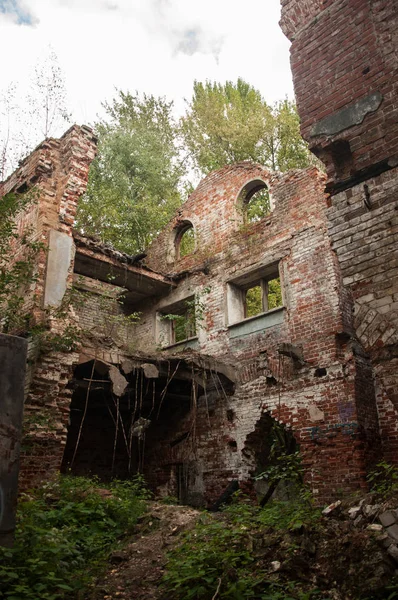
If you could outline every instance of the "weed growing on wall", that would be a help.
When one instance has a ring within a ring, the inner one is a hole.
[[[132,481],[115,481],[105,488],[94,478],[61,476],[54,482],[47,483],[30,496],[25,496],[19,504],[15,545],[13,549],[0,548],[0,598],[7,600],[56,600],[66,598],[86,598],[84,591],[98,572],[109,553],[122,538],[130,534],[139,517],[145,510],[148,494],[139,479]]]
[[[376,466],[368,475],[367,477],[371,490],[383,497],[386,497],[390,494],[398,492],[398,467],[390,464],[385,461],[381,461]]]
[[[37,255],[44,247],[42,243],[34,240],[32,228],[28,227],[21,234],[18,230],[18,217],[23,211],[27,211],[36,201],[36,196],[34,190],[24,194],[10,193],[0,199],[0,333],[18,333],[27,329],[27,315],[23,309],[29,289],[36,279],[35,267]]]
[[[177,313],[167,313],[160,316],[160,321],[169,321],[171,325],[173,334],[169,336],[168,343],[177,343],[196,336],[199,330],[204,328],[204,324],[207,307],[205,297],[211,292],[211,287],[204,287],[201,291],[197,292],[193,298],[182,302]],[[168,342],[166,340],[162,340],[161,345]]]

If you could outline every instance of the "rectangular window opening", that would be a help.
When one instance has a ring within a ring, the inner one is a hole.
[[[254,275],[258,275],[251,280],[250,273],[228,284],[227,296],[228,306],[228,323],[231,325],[269,312],[275,309],[283,307],[282,287],[277,265],[275,268],[264,269],[265,275],[261,277],[262,273],[257,271]]]
[[[162,310],[159,314],[159,338],[163,346],[167,346],[180,343],[193,338],[197,336],[196,314],[195,307],[195,297],[193,296]]]
[[[187,307],[183,307],[180,314],[176,313],[171,320],[171,325],[172,331],[171,340],[172,338],[171,344],[180,342],[193,337],[196,336],[196,331],[195,312],[194,307],[191,306]]]

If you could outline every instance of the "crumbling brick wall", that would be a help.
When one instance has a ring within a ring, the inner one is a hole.
[[[6,181],[0,184],[0,196],[13,192],[23,192],[34,189],[37,201],[19,216],[18,227],[19,233],[25,231],[27,226],[31,227],[35,241],[41,242],[44,249],[38,254],[36,278],[31,287],[31,292],[25,307],[26,312],[31,314],[31,325],[41,326],[48,339],[62,339],[67,328],[78,324],[72,311],[67,309],[59,315],[49,300],[53,288],[57,288],[58,281],[50,281],[49,262],[57,251],[57,241],[72,240],[72,225],[75,217],[78,199],[86,188],[89,166],[95,155],[95,138],[90,128],[73,126],[59,140],[50,138],[44,141],[36,149]],[[21,475],[20,483],[22,488],[35,483],[59,468],[66,436],[66,427],[69,416],[70,391],[65,387],[69,378],[72,364],[78,360],[78,354],[74,352],[61,352],[47,347],[44,355],[40,346],[40,335],[30,342],[30,362],[27,379],[29,387],[25,404],[24,437],[22,448]],[[54,266],[63,272],[64,279],[60,288],[66,291],[72,285],[73,269],[73,242],[66,244],[70,250],[62,256],[67,257],[66,263]]]
[[[307,477],[320,501],[330,499],[338,489],[353,490],[365,485],[366,465],[374,460],[370,447],[378,448],[378,427],[374,392],[371,386],[366,400],[356,394],[369,374],[368,363],[356,360],[350,340],[352,324],[350,299],[341,287],[340,270],[327,233],[327,198],[324,193],[324,177],[315,169],[291,172],[285,175],[271,173],[259,166],[242,163],[210,174],[198,187],[148,251],[147,264],[178,279],[178,287],[149,307],[141,306],[142,316],[137,328],[142,350],[162,345],[156,337],[156,313],[166,311],[184,298],[199,294],[204,304],[203,323],[199,327],[195,351],[221,358],[236,369],[237,387],[234,395],[225,397],[219,389],[210,419],[205,409],[198,410],[196,426],[197,436],[195,450],[198,460],[193,468],[192,449],[185,442],[170,449],[170,443],[188,428],[183,417],[167,438],[158,435],[148,459],[148,472],[170,473],[170,469],[185,458],[190,465],[197,492],[209,500],[221,492],[227,481],[235,478],[244,481],[257,469],[252,459],[244,455],[246,442],[265,412],[292,428],[302,451]],[[283,319],[278,323],[236,335],[228,322],[227,299],[229,282],[274,263],[279,263],[284,292]],[[254,179],[267,182],[275,209],[265,218],[253,223],[246,223],[238,206],[240,190]],[[180,225],[187,222],[193,223],[196,237],[196,250],[181,258],[176,257],[173,248]],[[302,350],[302,363],[279,352],[284,342]],[[163,354],[185,348],[183,343],[164,350]],[[235,416],[228,422],[227,413]]]
[[[321,157],[327,167],[329,177],[333,180],[348,179],[352,174],[366,168],[387,165],[390,159],[398,153],[398,142],[396,131],[398,116],[397,95],[397,28],[398,16],[395,3],[386,0],[282,0],[281,28],[291,41],[291,63],[298,109],[301,118],[303,135],[308,141],[312,150]]]
[[[366,0],[310,1],[282,0],[282,29],[292,42],[291,61],[299,112],[302,122],[302,132],[313,150],[326,164],[329,179],[328,186],[331,198],[328,214],[330,238],[340,265],[344,287],[353,300],[355,335],[373,364],[372,376],[375,381],[381,434],[385,459],[398,462],[397,441],[397,395],[398,383],[396,372],[398,309],[398,265],[396,257],[397,230],[398,138],[397,70],[398,66],[397,35],[398,13],[396,3],[385,0]]]

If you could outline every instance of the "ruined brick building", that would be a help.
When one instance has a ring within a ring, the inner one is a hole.
[[[89,128],[73,126],[60,140],[45,140],[0,187],[0,195],[35,185],[40,191],[39,201],[21,218],[20,232],[29,225],[49,249],[39,255],[37,277],[28,297],[36,323],[42,323],[53,340],[74,338],[68,347],[52,344],[43,352],[36,341],[31,343],[22,463],[22,484],[29,485],[59,469],[126,477],[140,470],[155,490],[194,504],[214,503],[232,479],[246,485],[267,466],[270,427],[274,421],[285,424],[299,446],[308,482],[320,501],[366,486],[366,472],[382,457],[397,463],[397,367],[398,263],[396,254],[398,137],[397,132],[397,10],[394,2],[355,0],[282,0],[282,29],[292,41],[292,66],[303,135],[328,168],[326,177],[315,168],[279,174],[249,163],[227,166],[205,178],[148,250],[146,256],[128,257],[72,231],[78,199],[85,190],[90,162],[95,154],[95,141]],[[261,194],[270,209],[262,213],[253,210]]]

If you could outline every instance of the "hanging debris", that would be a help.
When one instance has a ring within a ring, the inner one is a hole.
[[[112,365],[111,365],[109,369],[109,376],[112,383],[112,391],[116,396],[121,397],[125,392],[128,385],[128,382],[124,376],[120,372],[118,368]]]
[[[138,439],[142,439],[144,434],[146,430],[150,425],[151,424],[151,420],[140,417],[133,425],[132,430],[132,434],[134,437],[138,437]]]

